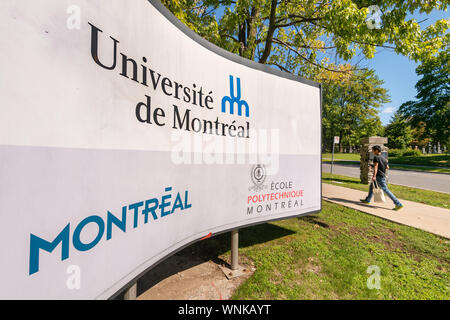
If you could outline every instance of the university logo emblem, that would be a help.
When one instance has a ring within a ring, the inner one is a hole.
[[[234,90],[234,80],[232,75],[229,76],[230,90],[230,96],[225,96],[222,98],[221,111],[226,114],[227,110],[227,101],[230,107],[229,112],[230,114],[234,114],[234,105],[236,104],[237,108],[237,112],[238,116],[241,116],[243,107],[245,108],[245,116],[249,118],[249,105],[245,100],[241,100],[241,93],[240,78],[237,77],[236,96]]]
[[[264,186],[263,184],[266,178],[266,169],[264,165],[262,164],[257,164],[252,167],[251,174],[251,179],[254,184],[254,186],[250,187],[249,190],[260,191],[266,188],[265,184]]]

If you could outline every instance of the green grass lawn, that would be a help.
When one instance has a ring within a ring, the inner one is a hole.
[[[239,230],[241,261],[252,261],[256,268],[255,273],[234,292],[233,299],[450,299],[450,268],[449,240],[420,230],[397,224],[348,208],[323,201],[323,211],[318,215],[284,220]],[[368,266],[377,266],[380,271],[380,289],[368,289],[367,280],[372,274],[367,273]],[[229,246],[229,233],[212,238],[203,244],[215,250],[219,247]],[[229,250],[223,254],[223,259],[229,261]]]
[[[347,160],[360,161],[360,154],[339,153],[335,153],[334,156],[334,160]],[[330,159],[332,158],[332,154],[330,153],[323,153],[322,156],[323,159]]]
[[[392,169],[398,169],[420,171],[441,172],[450,173],[450,154],[430,154],[432,155],[412,156],[389,157],[389,164]],[[335,163],[340,163],[339,160],[347,160],[359,162],[360,160],[360,154],[335,153],[334,157]],[[326,161],[332,157],[331,153],[323,153],[322,158]],[[348,164],[348,162],[341,161],[341,164]]]
[[[389,184],[388,187],[398,198],[422,203],[434,206],[446,208],[450,209],[450,194],[420,189],[397,185]],[[368,191],[369,186],[365,184],[361,184],[359,178],[356,178],[333,174],[333,178],[330,173],[329,173],[322,172],[322,182],[328,183],[340,186],[364,191]]]
[[[450,154],[430,154],[432,155],[413,156],[391,157],[389,159],[390,162],[397,164],[419,165],[428,166],[449,167]]]
[[[413,171],[435,172],[442,173],[450,173],[450,167],[431,167],[419,166],[402,164],[398,164],[390,163],[390,169],[397,169]]]
[[[390,163],[390,169],[397,169],[411,171],[415,171],[445,173],[450,173],[450,167],[432,167],[418,166],[402,164],[394,164]],[[334,164],[345,165],[355,164],[359,165],[359,161],[351,161],[351,162],[347,160],[334,160],[333,162]],[[325,159],[321,161],[328,163],[331,163],[331,160],[330,160]]]

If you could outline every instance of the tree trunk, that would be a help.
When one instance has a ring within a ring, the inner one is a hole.
[[[254,61],[255,55],[256,42],[257,28],[256,24],[259,14],[259,9],[252,7],[249,12],[245,20],[239,26],[238,39],[240,43],[239,55],[249,59]]]
[[[255,55],[256,43],[257,29],[257,25],[256,25],[259,15],[259,9],[252,6],[251,11],[249,18],[246,20],[247,34],[247,39],[244,52],[244,56],[249,59],[254,61]]]
[[[267,36],[265,40],[265,47],[262,55],[259,61],[260,63],[264,64],[266,63],[271,51],[272,44],[275,27],[276,10],[277,6],[277,0],[272,0],[271,3],[271,7],[269,19],[269,25],[267,33]]]
[[[246,22],[244,21],[243,23],[239,25],[238,39],[240,43],[240,47],[239,52],[240,56],[244,56],[245,49],[247,41],[246,36]]]

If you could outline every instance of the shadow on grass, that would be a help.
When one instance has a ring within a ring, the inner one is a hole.
[[[231,249],[231,238],[230,231],[195,243],[183,249],[167,258],[149,270],[139,278],[137,285],[137,294],[138,296],[163,280],[173,275],[199,265],[208,261],[212,261],[219,265],[225,265],[229,267],[229,263],[218,257]],[[295,232],[269,223],[244,228],[239,230],[239,248],[251,246],[287,236]],[[123,299],[123,292],[114,299]]]
[[[300,220],[302,220],[311,224],[320,226],[321,227],[325,228],[329,228],[329,225],[323,222],[318,220],[321,217],[311,215],[311,216],[298,217],[297,219]]]

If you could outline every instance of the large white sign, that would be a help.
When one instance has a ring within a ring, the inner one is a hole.
[[[244,59],[213,46],[186,28],[156,1],[95,0],[1,0],[0,9],[0,298],[106,299],[114,295],[155,264],[177,250],[206,236],[258,223],[316,212],[321,209],[321,102],[319,85]]]

